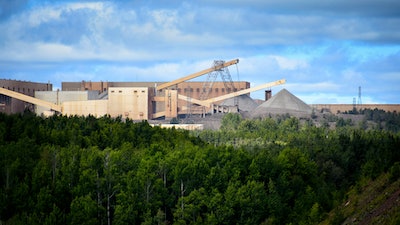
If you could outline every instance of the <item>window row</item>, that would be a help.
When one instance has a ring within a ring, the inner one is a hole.
[[[28,93],[28,94],[32,92],[33,94],[36,91],[46,91],[46,90],[44,87],[42,90],[38,89],[37,90],[28,88],[12,87],[5,87],[3,86],[2,88],[18,92],[23,93]]]
[[[228,89],[223,88],[219,89],[220,88],[213,88],[215,89],[210,89],[210,92],[214,92],[218,93],[220,91],[223,93],[225,93],[225,91],[228,93],[232,92],[232,89],[230,88],[226,88]],[[194,89],[192,88],[185,88],[183,89],[179,88],[177,89],[178,93],[182,93],[183,90],[183,93],[192,92],[194,92]],[[197,88],[195,89],[197,93],[200,93],[201,88]],[[205,88],[203,88],[202,92],[206,92],[208,90]],[[236,92],[238,89],[236,88],[234,88],[234,92]],[[244,88],[242,88],[239,90],[244,90]]]

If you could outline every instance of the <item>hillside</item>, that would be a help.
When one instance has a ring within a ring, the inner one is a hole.
[[[374,224],[400,224],[400,182],[399,177],[393,177],[393,172],[388,174],[386,173],[382,174],[375,180],[366,180],[359,183],[362,183],[351,188],[347,195],[347,199],[333,211],[329,213],[329,217],[319,225],[338,224],[357,224],[361,225]]]

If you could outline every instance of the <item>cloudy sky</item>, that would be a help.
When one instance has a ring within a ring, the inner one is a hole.
[[[281,79],[287,79],[287,84],[272,88],[273,94],[285,88],[309,104],[322,103],[339,103],[352,104],[355,97],[358,101],[358,87],[362,90],[362,103],[400,103],[400,1],[396,0],[245,0],[210,0],[188,1],[166,0],[83,1],[71,0],[48,1],[38,0],[0,0],[0,78],[45,82],[49,81],[58,89],[63,81],[170,81],[210,67],[214,60],[225,60],[240,59],[239,65],[229,67],[233,81],[242,80],[248,81],[254,86]],[[256,98],[263,98],[263,90],[252,94]]]

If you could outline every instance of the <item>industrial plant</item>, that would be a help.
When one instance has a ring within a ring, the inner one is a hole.
[[[338,104],[308,105],[285,89],[281,90],[276,95],[272,95],[271,88],[275,86],[285,84],[285,79],[273,81],[254,87],[250,87],[250,81],[233,81],[229,70],[230,66],[237,64],[240,60],[236,59],[227,62],[220,60],[215,60],[211,67],[169,82],[120,82],[96,81],[62,82],[62,89],[54,91],[52,84],[0,79],[0,112],[9,114],[22,112],[27,109],[41,116],[49,116],[55,114],[85,116],[90,115],[100,117],[105,115],[133,120],[170,120],[174,118],[189,118],[193,116],[205,118],[209,115],[222,113],[237,112],[245,113],[249,117],[258,118],[273,114],[289,114],[302,117],[311,115],[313,110],[328,110],[334,113],[353,109],[356,105],[346,104]],[[399,105],[363,105],[362,108],[379,108],[388,111],[399,111]],[[265,99],[258,103],[250,97],[250,92],[265,90]],[[205,82],[191,80],[206,75]]]
[[[251,88],[249,82],[233,82],[228,67],[238,63],[238,59],[226,62],[219,60],[215,61],[212,67],[189,75],[170,82],[84,82],[62,82],[62,90],[52,91],[48,83],[43,89],[30,87],[34,83],[27,83],[24,88],[16,88],[10,83],[1,82],[2,88],[0,92],[3,96],[3,108],[10,104],[7,99],[18,99],[27,104],[34,104],[36,114],[41,115],[50,115],[56,113],[60,113],[64,115],[79,115],[83,116],[92,115],[99,117],[104,115],[117,116],[134,120],[146,120],[162,118],[174,118],[183,115],[203,115],[222,112],[236,112],[240,111],[236,97],[249,94],[251,92],[268,88],[285,83],[285,80],[279,80]],[[205,82],[194,82],[190,80],[208,74]],[[234,99],[233,104],[227,105],[220,104],[230,98]],[[13,113],[17,111],[11,108],[3,111]],[[215,82],[219,76],[223,81]]]

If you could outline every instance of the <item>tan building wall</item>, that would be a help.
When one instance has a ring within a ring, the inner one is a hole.
[[[165,106],[165,117],[168,118],[173,118],[178,116],[178,95],[176,90],[166,90],[164,102]]]
[[[110,87],[108,95],[108,112],[111,117],[116,117],[120,116],[134,120],[145,120],[152,119],[152,108],[151,99],[153,95],[154,89],[146,87]]]
[[[82,116],[87,116],[91,115],[97,117],[101,117],[108,114],[108,100],[90,100],[88,101],[79,101],[65,102],[62,104],[63,108],[63,114],[69,116],[75,115]]]
[[[39,99],[59,105],[60,105],[66,102],[78,101],[82,101],[95,100],[98,95],[98,93],[97,92],[89,91],[36,91],[35,93],[35,97]],[[35,111],[37,115],[47,114],[48,108],[40,106],[36,106],[36,110]]]
[[[348,112],[352,110],[353,110],[354,106],[353,104],[314,104],[310,105],[310,106],[318,111],[327,110],[331,112],[332,113],[342,113],[347,111]],[[400,112],[400,104],[364,104],[360,105],[356,105],[356,109],[358,110],[367,109],[378,109],[383,110],[389,112]]]
[[[33,97],[36,91],[51,91],[54,86],[50,83],[42,83],[23,81],[4,79],[0,79],[0,87],[13,91],[14,91]],[[10,114],[23,112],[25,109],[34,110],[34,106],[32,104],[16,99],[4,95],[0,95],[0,112]]]

